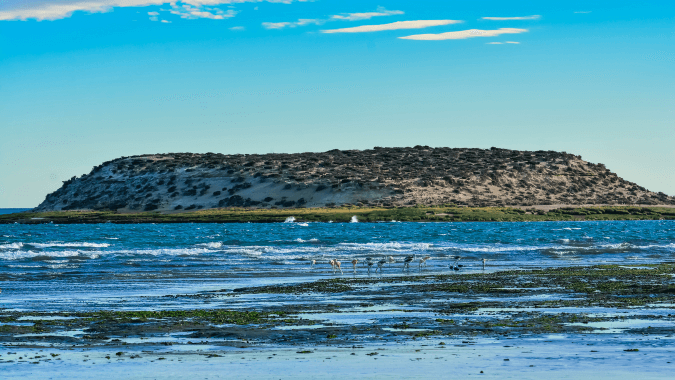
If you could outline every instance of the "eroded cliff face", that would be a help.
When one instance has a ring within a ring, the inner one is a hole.
[[[662,193],[655,193],[619,177],[600,164],[591,164],[572,154],[549,151],[530,151],[435,148],[419,146],[412,148],[377,148],[370,150],[334,150],[321,153],[238,155],[174,153],[124,157],[98,165],[89,174],[69,180],[37,207],[36,211],[81,209],[131,211],[174,211],[226,207],[322,207],[347,204],[393,206],[455,204],[472,206],[618,204],[675,204],[675,199]]]

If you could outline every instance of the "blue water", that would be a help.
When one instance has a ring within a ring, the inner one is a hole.
[[[482,271],[482,258],[489,259],[487,270],[615,263],[637,266],[642,264],[675,260],[675,221],[619,221],[613,222],[458,223],[343,223],[224,224],[54,225],[0,225],[0,307],[24,309],[41,308],[45,310],[111,306],[102,300],[214,289],[290,281],[301,281],[335,276],[326,261],[335,258],[341,261],[345,275],[353,276],[351,260],[356,258],[393,256],[398,262],[385,266],[384,275],[401,275],[403,258],[408,255],[431,256],[426,269],[413,265],[409,273],[447,273],[455,255],[462,256],[463,272]],[[359,265],[356,276],[368,276],[367,271]],[[311,269],[310,260],[317,260],[317,265]]]
[[[5,214],[10,214],[22,212],[27,211],[32,209],[28,208],[0,208],[0,215]]]

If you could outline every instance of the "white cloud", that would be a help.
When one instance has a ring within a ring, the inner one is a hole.
[[[161,23],[171,23],[171,21],[165,20],[161,20]]]
[[[71,16],[75,11],[84,11],[94,13],[98,13],[107,12],[116,7],[142,7],[155,5],[170,4],[174,5],[178,3],[190,5],[194,7],[216,6],[216,5],[254,2],[291,3],[295,1],[303,2],[312,0],[185,0],[181,1],[171,0],[0,0],[0,21],[5,20],[26,20],[31,19],[40,20],[53,20],[66,18]],[[203,15],[210,19],[209,15]]]
[[[573,13],[578,14],[587,14],[593,12],[591,11],[576,11]]]
[[[374,17],[396,15],[404,14],[404,12],[396,10],[397,11],[390,11],[380,7],[376,12],[354,13],[347,13],[339,15],[335,15],[331,16],[327,19],[300,19],[295,22],[263,22],[262,24],[265,29],[282,29],[288,27],[295,27],[313,24],[316,25],[321,25],[327,22],[336,21],[350,21],[365,20]]]
[[[226,11],[217,8],[201,7],[188,4],[184,4],[180,6],[174,3],[171,3],[172,8],[169,12],[178,16],[184,19],[194,19],[203,18],[219,20],[234,17],[238,12],[234,10],[230,9]]]
[[[371,19],[373,17],[385,16],[396,15],[401,15],[405,13],[399,10],[390,11],[383,8],[378,8],[378,11],[374,12],[354,13],[347,13],[339,15],[335,15],[331,16],[331,19],[338,20],[354,21]]]
[[[417,29],[429,27],[461,23],[463,21],[457,20],[416,20],[414,21],[401,21],[387,24],[373,25],[365,25],[356,27],[348,28],[325,30],[320,31],[323,33],[351,33],[370,32],[394,30],[407,29]]]
[[[507,41],[504,43],[509,44],[520,44],[520,42],[514,41]]]
[[[241,26],[237,26],[229,28],[229,30],[237,31],[241,31],[245,30],[245,27]]]
[[[269,29],[282,29],[288,27],[294,28],[295,27],[308,25],[312,24],[319,25],[323,24],[326,20],[312,19],[300,19],[295,22],[280,22],[276,23],[264,22],[262,24],[264,28]]]
[[[505,44],[502,42],[489,42],[485,44],[495,44],[493,45],[501,44]]]
[[[419,40],[450,40],[465,39],[477,37],[491,37],[498,36],[502,34],[515,34],[527,32],[529,31],[527,29],[505,28],[501,28],[497,30],[485,30],[473,29],[461,31],[441,33],[439,34],[421,34],[399,37],[400,39]]]
[[[511,17],[482,17],[483,20],[494,20],[498,21],[509,20],[536,20],[541,18],[541,16],[539,15],[533,15],[531,16]]]
[[[153,16],[158,16],[159,14],[159,12],[148,12],[147,11],[148,15]]]

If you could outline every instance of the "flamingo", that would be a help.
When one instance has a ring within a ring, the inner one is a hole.
[[[484,258],[480,259],[482,260],[483,266],[483,270],[485,270],[487,260],[488,261],[490,260],[485,258]]]
[[[420,269],[423,264],[426,268],[426,261],[432,257],[429,256],[425,256],[419,259],[419,268],[420,266]]]
[[[341,268],[341,262],[336,259],[333,260],[335,267],[333,268],[338,268],[336,269],[340,270],[341,274],[344,274]]]
[[[375,269],[376,273],[379,268],[380,272],[381,273],[382,273],[382,269],[385,264],[387,263],[386,259],[382,258],[384,259],[379,260],[377,264],[379,266]]]
[[[371,257],[367,257],[365,258],[364,267],[365,265],[372,266],[372,264],[371,264],[373,260],[373,258]]]
[[[450,269],[451,268],[456,271],[460,270],[460,266],[461,267],[458,263],[460,261],[462,257],[460,256],[454,256],[451,258],[455,259],[454,263],[450,265]]]
[[[406,256],[404,260],[404,265],[403,269],[405,270],[407,267],[409,270],[409,265],[414,259],[415,261],[416,255],[408,255],[410,256]]]

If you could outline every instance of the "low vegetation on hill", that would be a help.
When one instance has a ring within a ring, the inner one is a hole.
[[[501,149],[431,148],[424,145],[411,148],[375,148],[371,150],[336,150],[320,153],[241,155],[175,153],[124,157],[97,165],[89,174],[66,181],[60,189],[48,195],[35,211],[74,210],[106,210],[124,212],[158,211],[166,213],[218,208],[238,207],[271,209],[352,205],[368,207],[429,206],[449,204],[477,207],[527,206],[538,205],[673,205],[675,199],[663,193],[655,193],[619,177],[600,164],[589,163],[572,154],[549,151],[520,151]]]

